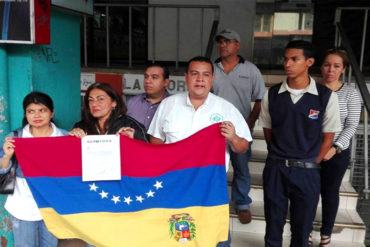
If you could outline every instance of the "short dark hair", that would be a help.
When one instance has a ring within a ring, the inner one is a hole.
[[[342,58],[343,67],[346,68],[348,67],[349,63],[349,59],[346,51],[342,49],[336,48],[335,48],[327,50],[324,54],[324,61],[326,57],[330,55],[336,55]]]
[[[117,91],[114,87],[107,83],[101,82],[96,82],[89,86],[84,97],[83,103],[82,116],[83,121],[86,125],[88,130],[95,130],[98,120],[92,116],[89,106],[89,100],[90,92],[94,89],[99,89],[107,93],[111,100],[116,102],[116,107],[112,111],[109,117],[104,124],[104,131],[108,130],[109,127],[113,125],[116,120],[122,115],[125,115],[127,111],[127,108],[121,97]]]
[[[203,56],[197,56],[195,57],[194,57],[188,61],[186,68],[186,70],[187,74],[191,63],[192,62],[204,62],[210,64],[212,69],[212,74],[214,74],[214,69],[212,61],[208,58]]]
[[[309,42],[304,40],[293,40],[288,43],[285,49],[285,50],[290,49],[302,49],[303,51],[303,55],[307,58],[305,59],[312,58],[313,58],[315,54],[313,53],[315,53],[313,48],[312,43]]]
[[[155,67],[160,67],[163,71],[163,79],[166,80],[164,79],[169,79],[169,70],[167,66],[163,64],[158,62],[155,62],[150,64],[146,67],[145,72],[148,68]]]
[[[25,96],[23,100],[23,103],[24,117],[22,121],[22,126],[26,126],[28,123],[27,119],[26,118],[26,109],[29,105],[33,103],[36,104],[40,104],[44,105],[52,112],[54,112],[54,105],[52,100],[50,96],[44,93],[40,92],[34,91]]]

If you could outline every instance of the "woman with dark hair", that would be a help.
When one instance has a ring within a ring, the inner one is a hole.
[[[148,141],[146,135],[145,127],[134,119],[126,115],[127,109],[122,99],[116,90],[110,85],[106,83],[97,82],[89,86],[84,97],[82,115],[82,120],[74,125],[73,129],[69,133],[69,135],[80,137],[87,135],[121,134],[133,138],[145,141]]]
[[[122,99],[116,90],[110,85],[106,83],[97,82],[89,86],[83,99],[82,120],[76,123],[73,128],[68,134],[72,136],[81,137],[88,135],[119,134],[148,142],[145,127],[134,119],[126,115],[127,109]],[[79,240],[73,239],[71,243],[77,245]],[[86,243],[86,247],[94,247],[91,245]]]
[[[342,130],[335,134],[333,145],[326,155],[321,163],[321,186],[322,208],[322,226],[320,231],[321,235],[320,247],[330,247],[331,235],[338,209],[339,203],[339,189],[344,175],[350,161],[350,152],[349,148],[351,139],[355,133],[358,125],[361,111],[361,99],[357,90],[353,87],[340,81],[340,77],[348,66],[348,59],[347,54],[344,50],[338,49],[331,49],[326,51],[321,69],[323,79],[322,84],[326,86],[336,93],[338,97],[341,123]]]
[[[15,246],[30,247],[38,246],[45,247],[57,246],[57,240],[47,229],[31,192],[21,170],[20,166],[17,166],[16,173],[16,181],[14,193],[8,196],[5,204],[5,208],[12,216],[13,233]],[[16,130],[7,135],[3,144],[3,148],[0,152],[1,165],[0,172],[2,174],[7,173],[13,164],[12,159],[14,152],[14,136],[23,138],[42,137],[62,136],[67,134],[67,131],[57,128],[53,122],[54,108],[52,99],[46,94],[39,92],[32,92],[25,97],[23,101],[23,108],[24,112],[23,127]]]

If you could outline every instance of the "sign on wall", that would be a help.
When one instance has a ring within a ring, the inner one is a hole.
[[[81,83],[81,95],[84,95],[88,87],[92,84],[96,82],[104,82],[109,83],[115,87],[119,92],[125,95],[136,95],[145,92],[143,83],[144,79],[144,74],[112,74],[90,73],[86,73],[82,72],[80,77]],[[184,76],[170,76],[170,82],[167,88],[170,94],[174,94],[187,91],[185,80]]]
[[[142,74],[124,74],[124,89],[123,87],[124,94],[129,95],[135,95],[140,93],[144,93],[144,85],[143,87],[144,75]],[[167,88],[170,94],[173,94],[187,91],[185,80],[184,76],[169,76],[170,82]]]
[[[50,44],[50,0],[0,0],[0,43],[9,43],[32,44]]]
[[[113,86],[122,97],[123,91],[122,87],[123,83],[123,76],[122,74],[118,74],[98,73],[81,73],[80,77],[81,87],[81,95],[85,95],[87,88],[91,85],[96,82],[104,82],[109,84]]]

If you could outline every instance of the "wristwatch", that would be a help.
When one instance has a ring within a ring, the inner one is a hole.
[[[342,151],[342,147],[341,149],[338,145],[334,144],[333,146],[336,150],[336,154],[340,154]]]

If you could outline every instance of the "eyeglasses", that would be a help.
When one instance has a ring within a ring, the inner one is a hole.
[[[226,45],[226,46],[233,42],[237,42],[237,41],[233,39],[234,40],[225,39],[223,40],[218,40],[216,41],[217,45],[220,45],[218,46],[222,45]]]

